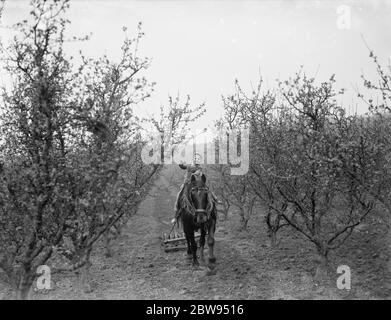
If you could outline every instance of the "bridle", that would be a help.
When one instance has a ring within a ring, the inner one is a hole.
[[[190,189],[190,194],[191,196],[191,193],[195,190],[197,190],[197,192],[201,190],[205,191],[207,193],[209,192],[209,188],[205,186],[206,187],[202,187],[194,186]],[[207,213],[207,210],[205,209],[194,209],[195,213]],[[190,197],[191,203],[193,206],[194,207],[193,201],[191,197],[190,195]]]

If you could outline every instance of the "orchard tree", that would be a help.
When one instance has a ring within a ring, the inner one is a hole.
[[[280,229],[288,224],[283,221],[281,213],[287,209],[287,202],[278,192],[276,185],[277,179],[291,178],[282,176],[274,172],[275,165],[274,162],[280,157],[285,158],[286,143],[289,139],[288,133],[282,121],[284,115],[278,107],[276,103],[276,94],[272,91],[263,89],[263,81],[261,77],[255,90],[249,95],[245,94],[241,87],[237,83],[237,94],[240,98],[240,105],[242,117],[247,121],[251,129],[250,140],[250,170],[248,176],[248,183],[251,187],[253,192],[258,198],[258,202],[262,204],[266,211],[264,219],[265,220],[271,247],[275,247],[278,243],[277,238],[277,234]]]
[[[360,133],[362,139],[366,141],[370,140],[373,150],[370,163],[365,163],[365,165],[371,165],[371,168],[365,168],[360,164],[356,171],[360,171],[361,176],[356,177],[357,181],[369,192],[384,205],[388,212],[391,212],[391,66],[389,62],[387,66],[382,65],[378,56],[367,46],[369,50],[369,56],[372,60],[376,70],[377,79],[370,79],[363,74],[362,76],[364,88],[358,95],[366,104],[369,110],[368,114],[360,120],[363,124]],[[347,168],[348,173],[353,173],[351,168]],[[369,153],[367,157],[371,156]]]
[[[136,210],[139,202],[144,194],[143,190],[158,168],[143,164],[140,157],[142,144],[138,119],[133,113],[133,106],[149,97],[154,84],[147,81],[141,74],[149,66],[149,59],[137,57],[137,51],[143,34],[140,23],[136,38],[126,37],[121,49],[121,57],[119,62],[112,62],[106,56],[96,59],[83,58],[79,88],[83,88],[78,96],[77,109],[74,126],[80,130],[74,132],[73,140],[76,151],[70,155],[71,166],[74,170],[72,196],[75,203],[66,235],[72,240],[73,247],[61,247],[61,252],[67,252],[70,262],[66,269],[71,270],[84,267],[83,277],[86,291],[90,291],[88,282],[91,252],[95,243],[104,235],[106,240],[106,255],[110,256],[110,233],[112,229],[119,231],[121,227]]]
[[[185,101],[181,102],[179,94],[175,98],[169,96],[168,101],[168,105],[162,105],[160,108],[160,114],[157,116],[153,116],[143,121],[151,123],[156,134],[160,137],[161,151],[161,160],[164,161],[172,158],[173,154],[172,151],[187,140],[189,131],[189,125],[202,117],[206,111],[204,103],[193,107],[190,102],[190,96],[188,95]]]
[[[64,32],[67,21],[63,17],[63,13],[68,7],[68,1],[42,1],[32,0],[30,18],[14,25],[15,37],[8,47],[2,46],[2,54],[6,64],[2,68],[9,75],[12,85],[11,89],[3,88],[3,106],[1,116],[1,179],[0,200],[1,204],[0,223],[0,268],[5,271],[17,293],[17,298],[24,299],[28,297],[38,267],[45,264],[52,255],[53,249],[61,240],[66,228],[66,222],[70,212],[71,198],[68,179],[71,168],[67,167],[65,137],[69,129],[69,122],[72,117],[72,94],[75,77],[70,63],[63,53]]]
[[[370,166],[370,155],[373,151],[368,139],[364,141],[357,133],[364,128],[356,118],[347,116],[342,108],[336,102],[335,82],[334,77],[318,85],[314,80],[299,72],[292,78],[279,84],[278,100],[272,91],[261,92],[261,82],[250,96],[245,95],[239,86],[231,104],[233,111],[228,109],[228,115],[239,115],[242,121],[247,122],[251,129],[250,148],[251,152],[250,169],[247,180],[260,201],[268,210],[265,216],[272,244],[276,242],[276,232],[283,227],[287,227],[300,233],[308,240],[314,244],[320,258],[321,267],[327,266],[330,251],[337,248],[343,244],[357,225],[359,225],[372,210],[375,198],[361,185],[355,179],[364,172],[355,171],[355,177],[347,171],[355,167],[362,161]],[[370,173],[369,166],[365,172]]]
[[[314,78],[309,78],[298,72],[294,78],[280,83],[281,93],[285,100],[285,105],[290,111],[285,113],[283,125],[287,133],[285,137],[286,143],[282,156],[273,161],[277,175],[285,178],[278,178],[276,182],[276,188],[281,197],[288,203],[289,209],[279,213],[288,224],[302,234],[315,245],[323,266],[327,266],[329,252],[343,244],[353,231],[373,209],[374,199],[345,172],[344,165],[353,166],[360,160],[357,154],[349,154],[348,149],[352,144],[355,148],[362,142],[352,129],[355,124],[355,119],[347,117],[343,108],[337,105],[335,98],[337,94],[333,88],[335,82],[334,75],[328,81],[316,84]],[[371,145],[366,145],[362,147],[368,149]]]
[[[219,176],[220,187],[218,189],[218,194],[222,200],[225,210],[232,206],[238,210],[240,217],[240,230],[246,230],[256,204],[257,197],[254,193],[248,181],[248,175],[241,175],[235,176],[230,174],[230,166],[232,163],[226,165],[222,164],[214,166],[215,170]],[[223,146],[218,145],[217,152],[227,152],[227,159],[231,159],[231,152],[235,152],[233,146],[237,146],[237,150],[241,150],[241,136],[234,135],[235,129],[239,133],[244,129],[248,129],[248,123],[243,114],[243,102],[245,98],[241,94],[242,92],[237,81],[235,81],[237,91],[234,95],[222,96],[224,112],[223,118],[216,122],[216,127],[221,136],[218,139],[226,140],[231,147],[226,150],[218,150]]]
[[[138,44],[143,35],[140,24],[136,38],[126,37],[122,48],[120,61],[114,62],[105,57],[98,59],[89,59],[83,56],[81,65],[77,67],[71,64],[72,58],[64,55],[64,32],[68,23],[63,14],[69,6],[69,0],[42,1],[31,0],[32,9],[30,19],[17,24],[15,28],[16,37],[8,47],[1,46],[6,63],[4,69],[12,80],[11,88],[3,88],[4,107],[1,114],[0,217],[0,268],[7,274],[20,299],[28,298],[38,267],[48,263],[55,252],[61,254],[69,260],[68,266],[58,269],[75,270],[85,265],[86,276],[90,265],[89,257],[95,243],[112,228],[123,224],[135,211],[158,167],[145,165],[141,160],[141,149],[144,144],[132,107],[149,96],[153,86],[141,74],[149,65],[148,59],[138,57]]]

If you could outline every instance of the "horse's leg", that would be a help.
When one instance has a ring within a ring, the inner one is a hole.
[[[185,221],[181,224],[183,225],[183,229],[185,236],[187,244],[187,255],[190,256],[191,256],[192,252],[191,247],[191,242],[190,237],[191,231],[189,227],[188,228],[188,223],[184,223],[187,221]]]
[[[193,257],[193,265],[198,266],[199,264],[197,257],[197,246],[194,235],[194,230],[190,233],[189,237],[190,236],[191,249]]]
[[[212,219],[210,223],[209,229],[208,232],[208,239],[207,241],[209,249],[209,263],[215,263],[216,261],[216,259],[214,255],[214,245],[215,241],[214,237],[216,225],[216,220]]]
[[[190,237],[186,234],[185,234],[187,245],[187,255],[190,256],[191,256],[192,252],[191,247]]]
[[[206,232],[204,226],[201,226],[200,244],[200,258],[202,262],[206,261],[204,259],[204,250],[205,242]]]

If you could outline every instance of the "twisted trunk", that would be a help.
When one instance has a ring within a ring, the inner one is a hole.
[[[35,275],[32,271],[30,266],[21,266],[17,276],[16,279],[16,299],[19,300],[28,300],[31,298],[31,294],[32,286],[34,281]]]

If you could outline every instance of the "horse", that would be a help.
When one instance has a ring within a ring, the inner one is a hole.
[[[187,189],[182,196],[181,217],[184,232],[187,243],[187,254],[192,260],[193,266],[198,266],[199,264],[197,257],[197,245],[195,239],[194,232],[200,229],[200,258],[204,263],[204,250],[206,234],[208,234],[208,238],[207,241],[209,249],[209,265],[215,263],[216,259],[214,255],[214,237],[216,226],[217,215],[216,212],[216,206],[214,202],[213,196],[206,184],[206,176],[203,174],[200,176],[193,174],[187,187]]]

